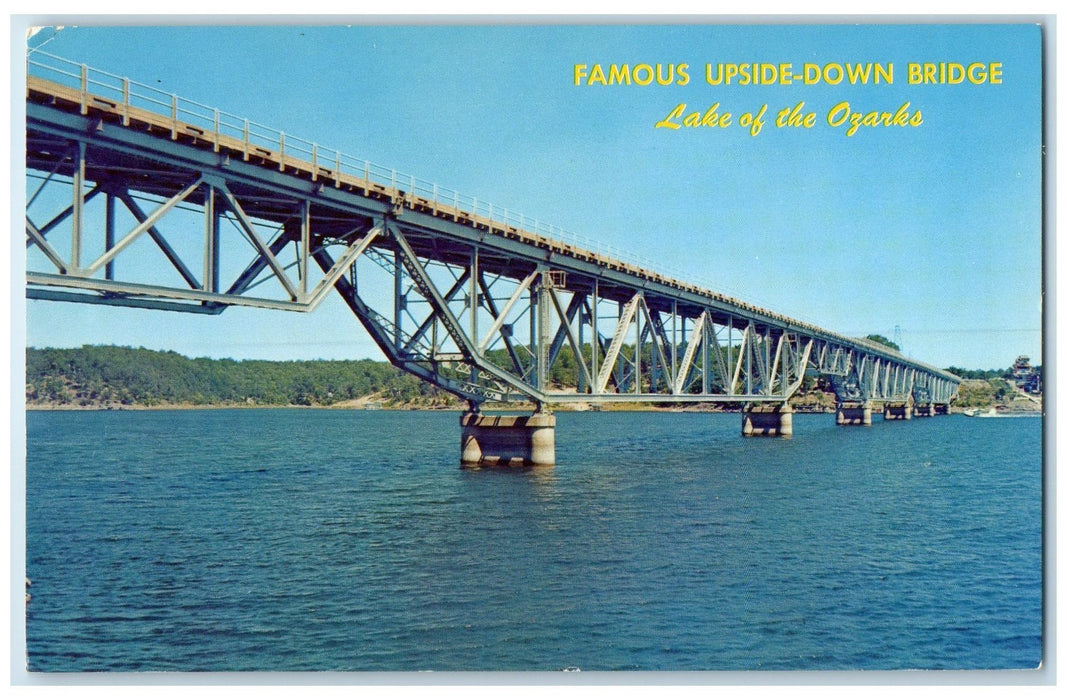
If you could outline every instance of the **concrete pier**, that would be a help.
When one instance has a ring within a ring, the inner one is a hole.
[[[910,420],[912,417],[912,405],[905,403],[885,403],[883,413],[884,420]]]
[[[532,415],[485,415],[473,412],[465,412],[461,417],[461,466],[553,466],[555,462],[555,447],[554,434],[556,419],[551,413],[536,413]]]
[[[793,433],[793,408],[787,403],[760,403],[756,404],[747,404],[742,410],[742,435],[746,437],[763,436],[792,437]]]
[[[935,409],[933,404],[915,404],[913,415],[917,417],[931,417],[935,415]]]
[[[872,408],[870,403],[852,402],[840,402],[837,404],[836,421],[837,425],[859,425],[868,426],[872,425]]]

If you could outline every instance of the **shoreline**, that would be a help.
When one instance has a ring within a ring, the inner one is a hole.
[[[37,403],[24,405],[24,410],[46,412],[117,411],[258,410],[319,410],[342,411],[390,411],[394,412],[417,411],[450,412],[462,413],[468,409],[462,406],[436,406],[402,405],[368,408],[366,404],[346,404],[319,405],[271,404],[196,404],[122,405],[83,405]],[[565,404],[552,407],[553,413],[590,412],[666,412],[689,413],[737,413],[741,410],[739,406],[728,406],[703,404],[687,406],[659,406],[648,404],[621,403],[598,406],[587,404]],[[509,411],[523,412],[534,410],[532,405],[524,404],[483,406],[483,410],[490,412]],[[794,406],[794,414],[833,414],[834,408],[822,407],[812,411],[811,405]],[[1032,409],[1015,408],[1002,411],[1000,415],[1018,415],[1043,414],[1043,408],[1039,406]],[[963,415],[965,411],[986,411],[995,406],[985,406],[951,407],[950,415]]]

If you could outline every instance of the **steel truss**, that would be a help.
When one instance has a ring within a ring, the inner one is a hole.
[[[785,402],[816,374],[829,376],[840,400],[949,404],[960,379],[869,342],[845,337],[629,266],[370,182],[346,182],[310,165],[223,146],[216,135],[185,135],[172,124],[163,131],[85,107],[40,99],[27,102],[27,169],[32,185],[26,212],[28,298],[216,314],[234,305],[311,312],[335,289],[393,364],[478,406],[485,401],[531,401],[541,405],[586,402],[734,403]]]

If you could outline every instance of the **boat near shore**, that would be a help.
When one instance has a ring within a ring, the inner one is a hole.
[[[969,417],[980,418],[1012,418],[1035,417],[1042,417],[1041,411],[1009,412],[999,412],[995,406],[982,411],[975,409],[963,411],[963,414]]]

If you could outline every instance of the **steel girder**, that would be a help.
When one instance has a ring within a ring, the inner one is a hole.
[[[345,186],[335,172],[332,183],[297,165],[219,148],[219,138],[183,138],[173,126],[161,135],[79,109],[27,102],[27,172],[33,183],[26,210],[28,297],[215,314],[235,304],[304,312],[314,310],[334,288],[393,364],[471,402],[527,400],[542,404],[584,402],[784,402],[813,374],[827,375],[865,400],[901,401],[918,390],[939,404],[951,401],[960,379],[869,342],[844,337],[741,302],[509,227],[478,220],[437,202],[417,202],[401,191],[366,182]]]

